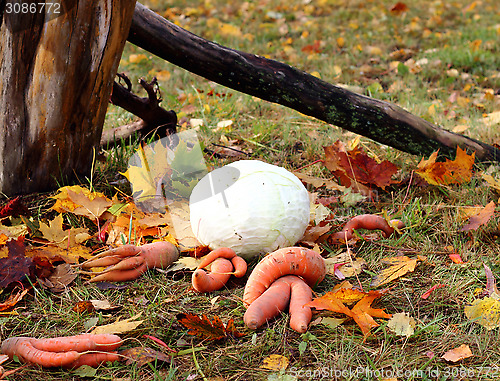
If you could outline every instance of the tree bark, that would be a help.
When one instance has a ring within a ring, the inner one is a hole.
[[[89,175],[93,159],[94,149],[99,147],[101,133],[112,85],[130,26],[136,0],[85,1],[81,0],[66,0],[52,4],[60,4],[60,8],[41,7],[40,3],[7,0],[0,2],[0,91],[0,191],[7,195],[36,192],[49,190],[76,177]],[[37,4],[37,11],[21,12],[12,6],[24,4]]]
[[[417,155],[428,155],[439,149],[441,154],[450,157],[454,157],[457,145],[470,152],[475,150],[478,160],[500,161],[500,150],[490,145],[443,129],[402,109],[396,105],[357,94],[333,85],[295,68],[280,62],[225,47],[199,37],[175,25],[137,2],[128,40],[132,43],[180,67],[220,84],[265,100],[287,106],[300,112],[406,152]]]

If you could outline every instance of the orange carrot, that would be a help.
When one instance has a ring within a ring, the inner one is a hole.
[[[124,281],[136,279],[149,269],[154,268],[166,268],[178,259],[179,251],[172,243],[164,241],[160,241],[143,245],[139,247],[134,245],[124,245],[99,254],[82,264],[82,268],[88,269],[94,267],[111,266],[90,280],[90,282],[109,281]]]
[[[147,267],[145,263],[143,265],[137,268],[129,270],[109,271],[105,271],[102,273],[96,273],[99,274],[90,279],[89,282],[121,282],[134,280],[138,278],[147,271]]]
[[[310,308],[304,305],[312,301],[312,293],[311,289],[300,277],[289,275],[277,279],[267,290],[254,301],[250,305],[244,315],[244,323],[251,329],[256,329],[265,323],[278,315],[289,305],[290,323],[290,327],[297,332],[302,333],[306,332],[312,317],[312,312]]]
[[[326,269],[324,261],[320,254],[312,250],[301,247],[288,247],[277,250],[265,256],[256,266],[249,277],[244,290],[243,302],[248,306],[257,298],[278,278],[285,275],[296,275],[302,278],[308,285],[313,286],[323,280],[326,274]]]
[[[306,304],[312,301],[312,290],[303,280],[295,276],[291,276],[290,285],[291,289],[291,293],[289,309],[290,317],[290,327],[297,332],[301,333],[305,333],[312,318],[312,312],[310,307],[306,306]]]
[[[115,352],[110,352],[108,353],[87,353],[83,354],[77,359],[73,362],[67,365],[64,365],[65,368],[75,369],[83,365],[86,365],[92,367],[96,367],[104,363],[109,362],[114,362],[119,360],[120,356]]]
[[[29,337],[15,337],[9,338],[2,342],[0,351],[12,358],[16,356],[23,362],[31,364],[36,364],[46,367],[69,367],[71,368],[82,365],[96,366],[107,361],[114,361],[118,359],[117,355],[112,351],[120,346],[123,343],[119,336],[108,334],[97,335],[87,334],[74,336],[62,337],[50,339],[37,339]],[[108,352],[106,353],[85,353],[91,351]]]
[[[394,231],[394,225],[399,229],[404,228],[404,222],[397,220],[391,220],[392,226],[388,224],[385,218],[379,215],[367,214],[359,215],[354,217],[347,222],[342,230],[332,235],[332,240],[335,242],[343,242],[352,238],[354,230],[360,229],[375,230],[377,229],[382,230],[382,235],[386,238],[390,236]]]
[[[119,336],[112,334],[81,334],[78,335],[54,338],[37,339],[33,341],[33,346],[40,350],[51,352],[64,352],[73,350],[79,352],[83,352],[92,350],[101,351],[107,351],[114,350],[120,347],[123,342]]]
[[[228,281],[233,271],[233,265],[228,259],[222,258],[217,258],[212,264],[210,273],[205,272],[203,269],[196,269],[192,276],[192,285],[195,290],[199,292],[209,292],[221,289]]]
[[[237,277],[243,277],[246,273],[247,269],[247,265],[246,261],[242,258],[236,255],[233,249],[225,247],[221,247],[212,251],[203,258],[198,267],[200,269],[205,267],[212,263],[215,259],[220,258],[224,258],[229,259],[233,263],[234,269],[234,275]]]
[[[290,297],[290,285],[285,278],[280,278],[274,282],[254,301],[249,305],[244,315],[244,322],[247,327],[251,329],[256,329],[275,317],[285,310],[289,303]]]

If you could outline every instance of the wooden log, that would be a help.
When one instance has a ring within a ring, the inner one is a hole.
[[[91,1],[81,0],[68,0],[52,3],[60,5],[41,8],[40,3],[5,0],[0,2],[0,117],[0,191],[7,195],[44,191],[52,189],[77,177],[89,176],[95,151],[99,146],[103,123],[114,79],[129,29],[136,1],[132,0]],[[18,12],[16,7],[25,4],[37,4],[37,12]]]
[[[239,91],[292,108],[302,113],[364,136],[402,151],[421,156],[426,156],[439,149],[441,154],[454,158],[457,145],[470,152],[475,150],[477,159],[485,161],[500,161],[500,150],[492,146],[474,139],[448,131],[412,114],[393,104],[354,93],[326,82],[289,65],[253,54],[235,50],[211,42],[189,32],[170,22],[141,4],[137,3],[128,39],[132,43],[176,65],[210,80]]]

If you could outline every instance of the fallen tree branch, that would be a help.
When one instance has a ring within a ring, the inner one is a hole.
[[[402,151],[421,156],[426,156],[439,149],[441,154],[450,157],[454,157],[457,145],[470,152],[475,151],[477,160],[488,161],[500,161],[500,150],[492,146],[474,139],[445,130],[390,103],[354,93],[324,81],[286,64],[252,54],[231,49],[206,40],[177,26],[137,2],[130,31],[128,41],[184,69],[227,87],[276,103],[289,107],[302,113],[364,136]]]
[[[144,88],[148,95],[147,97],[139,97],[132,92],[132,85],[129,79],[123,74],[117,74],[118,78],[124,81],[126,87],[115,81],[113,85],[112,93],[110,99],[111,103],[120,107],[139,117],[139,121],[107,131],[101,136],[101,146],[106,146],[127,137],[136,132],[141,136],[145,136],[153,133],[160,138],[176,132],[177,116],[173,110],[167,111],[160,106],[161,96],[159,93],[157,82],[155,77],[151,82],[147,82],[143,79],[139,80],[140,85]]]

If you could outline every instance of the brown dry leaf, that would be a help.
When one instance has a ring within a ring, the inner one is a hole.
[[[91,237],[87,229],[83,228],[72,228],[63,230],[63,219],[62,214],[58,214],[52,221],[48,221],[48,225],[40,221],[40,230],[44,238],[53,243],[63,248],[72,247],[82,243]]]
[[[486,224],[493,215],[494,214],[496,205],[493,201],[490,202],[476,214],[470,217],[469,222],[458,231],[465,231],[476,230],[482,225]]]
[[[360,183],[366,186],[374,185],[383,189],[388,186],[399,181],[392,180],[392,176],[398,171],[398,167],[392,163],[386,160],[379,162],[368,156],[359,146],[349,151],[342,142],[338,141],[331,146],[324,147],[325,157],[325,165],[339,180],[342,185],[356,189]]]
[[[235,329],[233,319],[230,320],[225,327],[219,316],[215,316],[211,321],[204,313],[201,317],[195,314],[180,313],[176,316],[179,323],[188,329],[188,334],[197,336],[202,339],[211,340],[220,340],[225,338],[230,335],[234,337],[240,337],[244,335]]]
[[[469,155],[457,145],[457,150],[456,157],[453,161],[448,159],[444,162],[436,162],[438,151],[434,152],[427,160],[422,159],[415,172],[431,185],[437,185],[460,184],[469,182],[471,179],[473,166],[475,158],[475,153]]]
[[[6,243],[6,246],[8,250],[8,257],[4,258],[0,258],[0,287],[5,287],[14,282],[21,282],[34,273],[34,264],[31,258],[27,258],[25,255],[25,246],[23,237],[20,237],[16,240],[12,240]]]
[[[391,13],[396,14],[400,14],[408,11],[409,9],[409,8],[406,4],[401,2],[398,2],[390,9]]]
[[[137,320],[142,314],[142,312],[132,317],[124,320],[119,320],[113,323],[101,326],[95,327],[91,333],[96,334],[114,334],[125,333],[133,330],[143,323],[144,320]]]
[[[97,192],[92,192],[87,189],[77,185],[73,186],[67,186],[59,189],[59,193],[52,198],[56,199],[56,202],[52,208],[53,209],[60,213],[66,212],[70,212],[74,214],[85,216],[92,219],[98,218],[112,205],[112,201],[107,198],[104,194]]]
[[[90,313],[95,312],[95,309],[92,303],[93,302],[86,300],[88,301],[80,301],[75,304],[72,309],[72,311],[79,313]]]
[[[26,289],[22,290],[18,290],[15,294],[13,293],[2,303],[0,303],[0,311],[5,311],[10,310],[20,301],[21,301],[24,296],[29,290],[30,289]]]
[[[390,267],[381,271],[378,275],[373,278],[371,283],[371,287],[378,287],[382,285],[386,284],[402,276],[409,272],[413,272],[415,268],[417,263],[425,259],[425,257],[417,256],[417,258],[412,259],[408,257],[404,256],[397,256],[399,257],[386,258],[382,259],[382,263],[391,265]]]
[[[473,356],[472,351],[471,351],[469,346],[465,344],[462,344],[462,345],[458,347],[448,351],[442,356],[440,357],[448,361],[453,362],[457,362],[459,361]]]
[[[133,347],[135,348],[130,348],[120,351],[119,354],[125,358],[122,360],[126,365],[130,365],[136,362],[139,367],[147,364],[151,362],[158,361],[169,363],[171,362],[171,356],[167,355],[162,352],[153,349],[148,347]]]
[[[346,189],[331,179],[320,178],[305,174],[298,172],[293,172],[295,176],[296,176],[303,182],[311,185],[315,188],[319,188],[325,186],[327,189],[336,190],[343,192]]]
[[[77,278],[78,275],[67,262],[56,266],[54,272],[48,277],[43,279],[39,278],[38,280],[42,287],[51,291],[57,293],[65,291],[70,284]]]
[[[320,237],[327,233],[331,230],[331,226],[330,225],[318,226],[320,225],[313,226],[309,225],[306,229],[303,236],[300,241],[301,242],[306,244],[312,246],[317,242]]]

